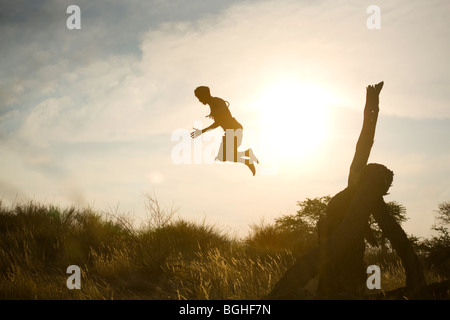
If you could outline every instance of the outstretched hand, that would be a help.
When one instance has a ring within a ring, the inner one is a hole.
[[[202,134],[202,130],[194,128],[193,128],[194,130],[190,135],[192,139],[194,139],[201,135]]]

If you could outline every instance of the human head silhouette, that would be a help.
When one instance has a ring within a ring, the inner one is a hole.
[[[211,98],[210,90],[209,87],[205,86],[200,86],[196,88],[194,92],[195,96],[198,98],[201,103],[205,104],[209,103],[208,102]]]

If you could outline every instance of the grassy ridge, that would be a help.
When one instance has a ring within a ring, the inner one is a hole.
[[[231,238],[205,223],[195,223],[179,220],[163,221],[164,213],[158,212],[157,224],[153,223],[138,229],[131,228],[127,220],[122,217],[106,217],[89,209],[80,210],[75,208],[63,209],[52,206],[45,206],[31,202],[10,207],[0,206],[0,299],[247,299],[256,298],[268,292],[273,284],[294,260],[288,252],[262,252],[239,241]],[[81,290],[69,290],[66,285],[67,277],[66,270],[69,265],[77,265],[82,269]]]
[[[62,208],[41,205],[33,202],[6,207],[0,203],[0,299],[257,299],[268,293],[288,267],[295,263],[295,256],[312,244],[293,247],[292,235],[282,233],[272,226],[255,225],[246,240],[235,239],[204,223],[195,223],[173,218],[173,213],[162,210],[157,201],[149,199],[149,211],[151,215],[147,224],[139,228],[134,228],[126,217],[99,214],[90,209]],[[401,265],[395,258],[382,272],[382,288],[386,291],[404,285],[404,273]],[[66,270],[69,265],[78,265],[81,269],[81,290],[69,290],[66,285],[67,277]],[[433,275],[429,272],[430,281],[434,281]]]

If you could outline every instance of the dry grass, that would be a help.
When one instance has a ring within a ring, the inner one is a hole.
[[[256,226],[246,240],[234,239],[213,227],[206,224],[174,219],[172,211],[165,211],[156,201],[149,201],[149,211],[152,216],[148,223],[139,228],[133,228],[127,218],[119,215],[99,214],[90,209],[62,208],[31,203],[19,204],[7,208],[0,203],[0,299],[244,299],[257,299],[267,294],[282,275],[295,261],[290,239],[270,226]],[[405,275],[402,265],[394,260],[382,266],[382,290],[388,291],[405,285]],[[65,272],[69,265],[78,265],[81,270],[81,290],[69,290],[65,284],[70,275]],[[427,270],[427,278],[430,283],[442,280],[433,272]]]
[[[231,299],[250,299],[265,294],[293,260],[289,254],[256,254],[242,242],[228,237],[215,228],[204,223],[196,223],[173,219],[165,220],[159,204],[151,214],[160,215],[141,228],[131,229],[129,223],[124,220],[96,213],[89,209],[80,210],[74,208],[64,209],[32,203],[26,203],[7,208],[0,205],[0,299]],[[66,270],[69,265],[78,265],[82,271],[81,290],[69,290],[66,285],[67,277]]]
[[[182,253],[175,259],[167,263],[166,269],[171,275],[171,283],[176,289],[177,299],[203,299],[258,299],[268,294],[274,284],[294,261],[293,257],[289,253],[263,257],[252,254],[240,249],[235,250],[231,248],[224,251],[213,248],[204,252],[198,252],[195,258],[191,260],[184,259]]]

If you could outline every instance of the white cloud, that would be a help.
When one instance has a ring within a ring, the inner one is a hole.
[[[414,117],[450,117],[450,109],[446,107],[446,95],[442,81],[449,81],[448,77],[433,60],[449,51],[444,31],[445,25],[438,19],[431,19],[431,14],[439,13],[439,7],[434,10],[415,3],[394,6],[386,1],[380,4],[384,17],[382,30],[368,31],[365,27],[366,12],[364,6],[357,1],[343,6],[325,0],[316,5],[286,0],[237,3],[223,12],[196,21],[172,22],[163,23],[142,36],[141,46],[142,56],[109,54],[104,58],[87,63],[56,55],[77,46],[77,42],[67,43],[67,35],[59,30],[55,42],[62,38],[65,49],[45,48],[35,42],[25,48],[37,68],[30,76],[17,82],[11,81],[9,86],[17,89],[15,97],[5,93],[6,104],[17,103],[20,90],[25,96],[40,97],[41,101],[34,107],[23,128],[30,131],[31,136],[36,137],[36,128],[41,127],[50,132],[42,138],[75,140],[79,139],[108,140],[133,138],[151,132],[170,131],[170,122],[177,128],[186,125],[187,108],[194,106],[192,91],[198,84],[210,84],[213,91],[233,98],[239,109],[251,97],[262,93],[257,90],[284,74],[294,74],[306,81],[316,82],[331,90],[344,93],[336,104],[359,108],[362,103],[364,85],[381,80],[386,80],[386,88],[382,97],[386,113]],[[86,52],[88,56],[95,37],[102,39],[107,32],[86,27],[82,38],[91,44]],[[411,28],[417,30],[417,24],[427,27],[425,31],[434,32],[419,40],[409,32]],[[411,9],[424,9],[416,13],[422,19],[411,26]],[[64,99],[66,107],[54,105],[55,99]],[[37,112],[49,114],[36,119]],[[427,50],[418,51],[419,46],[426,46]],[[71,133],[71,137],[64,135],[63,131]],[[58,107],[61,113],[52,114]],[[400,14],[403,19],[393,19]]]
[[[148,75],[160,79],[163,83],[170,81],[188,85],[196,80],[209,83],[220,92],[232,92],[237,97],[244,99],[246,94],[253,93],[265,82],[269,82],[280,74],[296,74],[307,81],[315,81],[330,89],[343,93],[344,99],[335,103],[361,106],[361,89],[367,85],[382,80],[387,81],[383,98],[384,104],[391,106],[385,110],[388,114],[411,117],[450,117],[450,110],[446,106],[447,94],[442,88],[446,87],[443,83],[449,83],[448,77],[441,69],[441,63],[450,49],[446,37],[445,15],[439,9],[443,5],[434,7],[408,2],[402,4],[383,2],[380,7],[386,12],[382,30],[370,31],[365,28],[366,13],[363,5],[356,1],[344,6],[324,1],[319,6],[309,5],[296,1],[264,1],[256,4],[249,2],[233,6],[221,14],[193,22],[167,23],[145,34],[141,48],[143,52],[143,67],[152,72]],[[415,13],[420,20],[411,25]],[[418,36],[421,32],[416,25],[423,27],[423,37]]]
[[[221,175],[212,167],[174,169],[167,147],[145,145],[146,141],[159,139],[160,144],[171,143],[160,138],[179,128],[190,129],[194,121],[203,120],[208,111],[196,101],[192,91],[199,85],[210,85],[213,93],[230,101],[233,113],[245,124],[250,123],[258,106],[254,104],[263,89],[286,77],[296,77],[307,83],[318,84],[336,94],[335,105],[361,109],[364,102],[364,87],[384,79],[386,84],[382,94],[383,114],[410,117],[449,118],[450,110],[447,106],[449,78],[443,64],[449,54],[446,2],[378,1],[382,11],[382,30],[366,29],[366,4],[356,1],[324,1],[308,3],[290,0],[274,1],[248,1],[236,2],[224,10],[200,17],[192,8],[189,15],[177,14],[177,18],[154,20],[156,8],[168,10],[165,3],[157,6],[133,2],[124,18],[119,11],[105,9],[109,2],[81,3],[83,23],[80,33],[71,33],[64,28],[65,14],[60,17],[58,13],[67,4],[58,1],[56,7],[46,6],[45,11],[52,22],[47,25],[41,21],[32,20],[27,27],[2,26],[2,39],[10,45],[1,51],[6,63],[1,65],[0,120],[2,140],[9,149],[7,166],[22,171],[16,188],[33,195],[33,188],[57,182],[57,187],[48,188],[47,194],[58,194],[60,188],[64,198],[86,203],[92,200],[128,198],[127,203],[132,207],[132,194],[137,194],[154,184],[163,190],[164,197],[179,198],[187,208],[207,208],[207,214],[224,215],[223,209],[215,211],[214,195],[206,195],[208,203],[204,207],[200,200],[192,197],[191,184],[202,183],[214,175],[219,182],[232,183],[236,176],[225,168]],[[323,158],[299,176],[291,176],[286,168],[272,183],[258,181],[265,186],[277,186],[270,207],[254,209],[253,214],[274,209],[280,202],[301,200],[303,195],[340,192],[339,182],[346,173],[338,174],[334,170],[347,170],[356,137],[346,137],[338,141],[352,144],[338,149],[331,165],[326,162],[333,156],[324,151]],[[69,148],[79,145],[86,147],[97,144],[113,144],[121,152],[107,151],[102,155],[80,147],[80,153],[61,156]],[[234,204],[235,211],[248,202],[271,196],[267,190],[259,189],[260,193],[253,193]],[[119,142],[142,143],[143,152],[139,147],[123,150],[117,147]],[[415,165],[407,174],[422,176],[421,165]],[[259,187],[256,179],[247,185],[250,190]],[[40,26],[35,33],[31,31],[33,26]],[[290,192],[282,191],[287,184]],[[122,7],[117,1],[112,7]],[[211,192],[206,186],[201,192]],[[398,154],[389,157],[399,159]],[[52,176],[49,172],[61,174]]]

